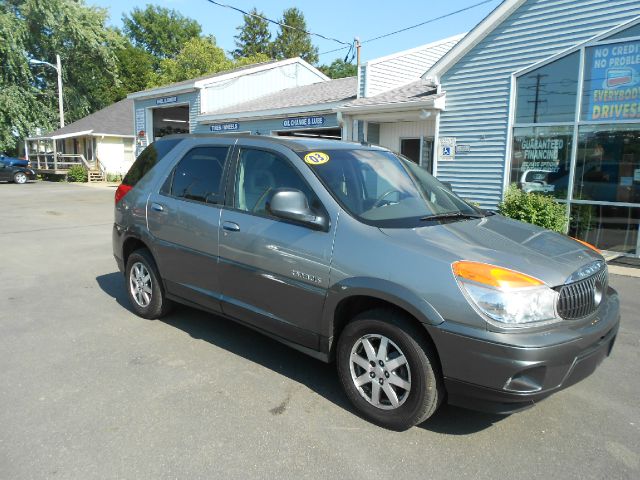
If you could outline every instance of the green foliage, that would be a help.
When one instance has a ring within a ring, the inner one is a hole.
[[[68,170],[67,177],[67,182],[76,182],[80,183],[87,182],[88,178],[88,174],[86,169],[80,165],[74,165]]]
[[[552,197],[536,193],[526,193],[521,190],[513,183],[506,191],[503,202],[499,205],[498,209],[501,214],[511,218],[532,224],[561,233],[565,233],[567,225],[566,210],[565,206],[555,201]]]
[[[159,86],[194,78],[260,62],[268,61],[269,57],[264,54],[258,54],[253,56],[240,58],[235,61],[228,58],[225,53],[217,44],[213,36],[200,37],[189,40],[175,58],[169,58],[161,61],[159,71],[151,77],[150,86]]]
[[[125,38],[123,44],[115,49],[114,53],[117,59],[117,69],[120,82],[110,89],[110,96],[113,102],[119,101],[124,98],[130,93],[146,89],[152,82],[154,78],[154,66],[155,60],[153,56],[141,48],[134,46]]]
[[[116,182],[121,182],[123,177],[121,174],[119,174],[107,173],[107,182],[115,183]]]
[[[0,64],[0,143],[0,150],[14,153],[21,138],[35,133],[35,128],[39,127],[46,131],[58,127],[57,73],[53,68],[43,65],[29,65],[28,58],[33,58],[55,64],[55,54],[61,55],[65,120],[69,123],[111,103],[111,98],[104,94],[118,84],[116,61],[113,49],[120,41],[116,33],[105,26],[107,13],[104,9],[86,6],[82,0],[5,0],[0,3]]]
[[[234,59],[253,57],[259,55],[265,55],[268,59],[272,51],[271,39],[271,35],[269,31],[269,25],[267,21],[255,15],[265,16],[262,12],[258,12],[256,8],[253,8],[250,13],[254,15],[250,15],[244,15],[244,24],[236,29],[240,32],[235,37],[236,49],[231,53]]]
[[[336,59],[329,65],[324,65],[319,67],[319,70],[329,77],[333,79],[355,76],[357,75],[357,66],[351,63],[346,62],[342,59]]]
[[[207,37],[199,37],[193,38],[187,41],[179,53],[173,58],[167,58],[161,61],[159,71],[155,76],[153,80],[153,84],[158,86],[181,81],[198,77],[208,73],[214,73],[233,68],[233,63],[230,59],[226,57],[225,53],[216,43],[214,37],[211,36]]]
[[[201,33],[201,26],[197,21],[187,18],[175,10],[147,4],[146,9],[134,8],[129,16],[123,15],[122,19],[125,33],[131,40],[134,46],[142,48],[159,60],[173,57],[178,54],[188,41],[199,37]]]
[[[283,59],[295,57],[300,57],[312,64],[318,63],[318,49],[311,42],[310,35],[305,32],[307,28],[303,13],[298,8],[294,7],[284,10],[282,18],[280,22],[293,28],[280,27],[279,32],[273,44],[273,56],[278,59]]]

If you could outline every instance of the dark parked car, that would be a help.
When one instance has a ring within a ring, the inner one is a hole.
[[[3,152],[1,153],[0,154],[0,162],[1,162],[10,166],[21,166],[25,167],[29,166],[29,162],[27,159],[8,156]]]
[[[15,164],[15,160],[22,160],[11,157],[0,157],[0,181],[14,182],[18,184],[23,184],[30,180],[36,180],[36,173],[30,168],[26,166],[26,160],[25,165]]]
[[[335,361],[345,393],[361,415],[388,428],[403,430],[430,417],[442,402],[503,413],[520,410],[590,375],[612,350],[619,324],[619,296],[608,285],[607,265],[599,251],[574,239],[472,207],[417,165],[380,147],[316,139],[252,136],[170,135],[150,145],[138,158],[116,192],[112,249],[134,312],[149,320],[165,315],[174,300],[245,324],[323,361]]]

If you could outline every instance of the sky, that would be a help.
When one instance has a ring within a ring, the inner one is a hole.
[[[276,20],[280,18],[284,9],[296,6],[304,13],[308,30],[349,43],[357,36],[362,41],[451,13],[478,3],[483,0],[400,0],[392,1],[372,0],[364,1],[328,0],[300,0],[296,2],[277,0],[262,1],[250,0],[219,0],[247,11],[255,6],[269,18]],[[227,52],[235,48],[236,27],[243,25],[242,13],[215,5],[203,0],[86,0],[87,4],[106,8],[110,14],[109,24],[118,27],[122,26],[121,18],[135,7],[143,8],[150,3],[177,10],[184,15],[198,21],[202,26],[204,34],[214,34],[219,45]],[[379,40],[362,44],[361,59],[365,61],[415,47],[470,30],[500,4],[502,0],[490,0],[484,4],[458,14]],[[335,42],[311,37],[321,53],[343,46]],[[327,64],[337,58],[344,58],[348,50],[320,55],[320,64]],[[271,36],[275,37],[277,27],[273,25]]]

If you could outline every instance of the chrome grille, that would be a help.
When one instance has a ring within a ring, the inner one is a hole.
[[[585,279],[564,285],[559,289],[558,312],[562,319],[577,319],[582,318],[594,312],[602,301],[606,291],[608,280],[607,268],[604,265],[601,270],[595,274]]]

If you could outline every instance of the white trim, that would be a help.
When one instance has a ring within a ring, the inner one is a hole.
[[[75,132],[64,134],[58,135],[54,135],[47,137],[40,137],[43,138],[49,138],[53,140],[56,140],[70,138],[78,136],[82,136],[91,135],[93,132],[93,130],[87,130],[85,131]]]
[[[509,185],[510,179],[510,174],[512,165],[513,133],[515,126],[517,95],[517,80],[515,74],[510,74],[509,106],[507,137],[505,155],[505,166],[503,174],[503,186],[501,194],[501,202],[504,198],[504,195]]]
[[[437,80],[450,68],[454,65],[467,53],[513,13],[518,8],[527,0],[506,0],[499,5],[447,53],[423,74],[421,78],[426,78],[429,76]]]
[[[438,146],[440,135],[440,121],[441,111],[437,110],[434,125],[434,138],[432,166],[432,175],[437,178],[438,163],[439,157],[438,150]]]
[[[170,86],[157,88],[157,89],[138,92],[133,93],[128,95],[127,98],[138,100],[142,100],[151,99],[159,97],[163,97],[167,95],[177,95],[191,93],[195,92],[196,88],[191,84],[181,85],[172,87]]]
[[[255,120],[268,118],[285,116],[293,114],[301,114],[313,112],[316,113],[322,112],[333,113],[335,109],[344,103],[344,101],[336,102],[317,104],[297,106],[275,109],[267,109],[254,111],[235,113],[230,112],[217,114],[213,113],[209,114],[202,114],[197,116],[198,121],[204,123],[230,119],[239,120],[255,119]]]
[[[97,137],[109,137],[128,138],[136,138],[135,135],[125,135],[115,134],[99,133],[93,132],[90,136]]]
[[[385,103],[348,106],[344,106],[336,108],[337,111],[343,112],[343,114],[350,115],[360,113],[372,112],[403,111],[419,109],[429,107],[439,110],[444,110],[444,100],[437,101],[444,96],[440,96],[435,98],[430,98],[426,100],[422,100],[405,102]]]

